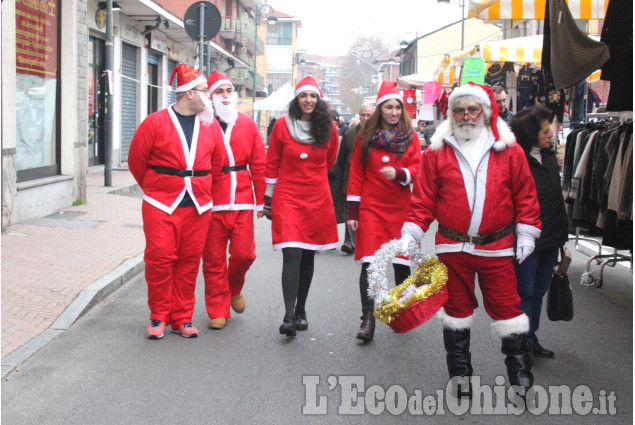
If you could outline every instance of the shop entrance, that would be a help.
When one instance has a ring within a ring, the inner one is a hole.
[[[89,36],[88,53],[89,64],[88,65],[88,143],[87,150],[89,166],[104,164],[105,140],[105,94],[104,89],[105,85],[104,64],[104,40],[95,37]]]

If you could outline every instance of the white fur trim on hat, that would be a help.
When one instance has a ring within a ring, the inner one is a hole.
[[[522,314],[514,318],[503,320],[497,320],[491,323],[491,328],[494,334],[500,338],[502,338],[516,334],[523,334],[529,332],[529,320],[528,316],[524,312]]]
[[[216,82],[208,89],[208,93],[211,94],[213,93],[215,89],[222,85],[226,84],[230,85],[234,90],[234,87],[231,81],[227,79],[221,79]]]
[[[379,105],[384,102],[391,99],[396,99],[402,102],[403,104],[403,99],[401,95],[397,93],[389,93],[377,99],[376,104]]]
[[[488,95],[484,90],[479,87],[469,84],[465,84],[465,85],[455,88],[449,96],[448,105],[452,105],[454,100],[455,99],[462,96],[472,96],[482,103],[491,107],[491,103],[490,99]]]
[[[443,327],[448,329],[455,330],[459,330],[470,329],[472,323],[474,318],[474,314],[464,318],[458,318],[450,316],[445,312],[444,308],[442,308],[435,314],[441,322]]]
[[[294,96],[296,97],[301,93],[305,91],[312,91],[316,93],[321,97],[321,94],[319,88],[313,85],[303,85],[295,90],[294,92]]]
[[[192,89],[202,83],[207,83],[207,82],[204,76],[200,75],[195,79],[181,86],[176,88],[175,92],[184,92]]]

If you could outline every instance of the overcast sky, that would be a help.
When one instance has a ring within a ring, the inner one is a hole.
[[[458,0],[451,0],[450,4],[437,4],[437,0],[283,0],[268,0],[268,4],[280,11],[299,18],[302,22],[302,27],[298,33],[298,48],[307,50],[307,54],[332,55],[345,55],[351,45],[355,42],[357,35],[380,35],[391,48],[397,48],[400,41],[429,33],[450,23],[461,20],[461,8]],[[456,49],[460,47],[459,40]]]

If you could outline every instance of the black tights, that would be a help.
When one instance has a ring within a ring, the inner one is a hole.
[[[305,311],[305,306],[314,271],[314,255],[315,251],[298,248],[283,248],[282,287],[286,314],[293,314],[297,311]]]
[[[368,296],[367,292],[369,287],[368,276],[368,268],[371,263],[365,262],[362,266],[359,282],[362,308],[362,311],[374,311],[374,300]],[[393,263],[395,279],[395,286],[397,286],[403,282],[410,274],[410,267],[405,265]]]

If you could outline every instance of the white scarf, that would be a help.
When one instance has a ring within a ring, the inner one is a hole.
[[[310,133],[311,127],[311,122],[307,121],[297,120],[287,115],[286,122],[287,128],[292,138],[296,141],[300,143],[307,144],[313,144],[315,141],[313,137]]]

